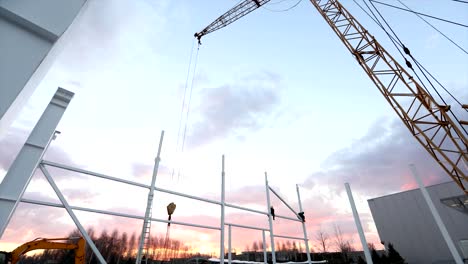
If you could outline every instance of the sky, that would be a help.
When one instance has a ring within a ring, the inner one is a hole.
[[[161,130],[165,131],[157,187],[219,200],[221,191],[221,157],[225,154],[226,202],[266,211],[264,172],[268,173],[269,185],[297,210],[296,183],[300,186],[310,244],[313,250],[318,250],[317,231],[322,230],[332,235],[334,226],[338,226],[358,250],[359,240],[344,188],[344,182],[350,182],[368,241],[378,245],[380,241],[366,199],[415,188],[415,183],[408,169],[409,162],[416,165],[427,185],[450,180],[410,134],[376,88],[313,6],[306,0],[287,12],[277,12],[296,4],[293,0],[275,1],[228,26],[203,38],[198,48],[193,35],[237,3],[233,0],[213,1],[88,0],[86,7],[70,29],[70,39],[50,70],[0,143],[0,179],[2,179],[58,86],[76,92],[58,127],[61,133],[46,152],[45,159],[149,185]],[[468,101],[468,56],[412,14],[380,6],[381,12],[416,58],[439,79],[458,100],[464,103]],[[51,173],[71,205],[143,215],[147,197],[147,190],[52,168]],[[65,210],[20,203],[0,243],[0,247],[7,249],[38,237],[65,236],[75,227]],[[166,218],[165,206],[170,202],[178,204],[173,220],[218,226],[220,211],[218,206],[156,192],[153,210],[153,217]],[[171,234],[196,250],[217,254],[219,245],[218,232],[173,225]],[[419,11],[461,22],[468,22],[468,5],[452,1],[429,1],[422,5],[417,0],[405,0],[406,5]],[[75,212],[83,225],[110,232],[114,228],[131,233],[140,233],[142,221]],[[353,2],[343,1],[344,6],[359,20],[400,63],[404,63],[384,33]],[[51,201],[59,201],[40,172],[35,174],[26,191],[25,198]],[[266,217],[227,208],[225,221],[267,228]],[[261,233],[233,228],[233,245],[238,253],[261,238]],[[431,20],[431,22],[463,47],[468,47],[468,32],[465,28]],[[279,219],[274,222],[275,234],[302,237],[301,226]],[[278,214],[291,215],[278,199],[272,199]],[[164,224],[155,224],[151,234],[165,234]],[[461,120],[468,117],[454,106],[454,111],[461,113]]]

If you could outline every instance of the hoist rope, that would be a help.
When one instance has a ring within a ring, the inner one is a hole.
[[[274,5],[282,3],[286,1],[291,1],[289,0],[279,0],[275,2],[269,2],[268,5]]]
[[[186,121],[183,134],[182,149],[182,153],[184,150],[186,140],[186,136],[188,124],[189,117],[190,111],[191,102],[193,91],[194,83],[195,81],[196,71],[198,59],[200,44],[198,44],[197,51],[195,58],[194,68],[193,69],[192,80],[189,95],[189,100],[188,100],[186,116]]]
[[[168,249],[170,246],[170,225],[167,225],[166,235],[164,243],[164,249],[163,256],[163,260],[166,260],[167,258],[167,253]]]
[[[180,143],[180,137],[182,125],[182,123],[184,115],[185,103],[187,90],[188,86],[190,71],[192,63],[193,52],[196,40],[192,40],[192,46],[189,60],[189,64],[187,70],[187,75],[184,87],[183,97],[181,106],[179,122],[178,127],[177,139],[176,146],[176,155],[178,155]],[[173,167],[171,178],[175,177],[174,176],[174,171],[175,169]],[[178,158],[177,156],[176,159]]]
[[[404,49],[406,54],[411,58],[425,78],[439,97],[442,102],[446,105],[447,104],[441,95],[421,68],[422,66],[411,54],[404,44],[386,20],[373,3],[373,0],[369,0],[369,1],[375,10],[396,38],[399,43],[398,44]],[[390,38],[392,42],[397,48],[398,52],[402,55],[406,62],[408,67],[410,68],[417,78],[425,90],[430,96],[434,98],[425,85],[425,84],[419,76],[413,67],[409,67],[412,65],[406,60],[406,58],[401,51],[397,46],[394,39]],[[460,121],[450,108],[448,111],[455,120],[460,124]],[[459,126],[468,136],[468,131],[461,125]],[[385,28],[381,28],[389,35]],[[450,92],[449,94],[454,98],[455,98]],[[370,11],[370,7],[366,4],[366,7],[367,5]],[[430,76],[435,79],[432,75]],[[446,89],[442,86],[445,91]],[[375,19],[379,20],[378,18]],[[371,11],[373,14],[372,10]]]
[[[468,4],[468,1],[460,0],[451,0],[451,1],[463,3]]]
[[[449,20],[426,14],[415,11],[407,7],[406,9],[401,7],[396,6],[378,1],[374,0],[370,0],[371,2],[378,3],[378,4],[390,7],[408,12],[415,14],[419,16],[423,16],[427,17],[441,21],[452,24],[468,28],[468,25],[467,25]],[[402,2],[400,1],[399,1],[400,3]]]
[[[461,50],[466,54],[468,55],[468,51],[463,48],[449,37],[446,35],[441,31],[429,22],[417,14],[416,14],[417,16],[432,28],[436,31],[453,44]],[[401,4],[410,10],[411,10],[408,6],[403,3],[404,2],[399,1],[400,3]]]
[[[189,116],[192,96],[195,79],[200,44],[198,44],[197,50],[194,61],[193,65],[193,71],[191,72],[192,66],[193,52],[196,40],[194,38],[192,46],[189,62],[189,66],[187,70],[187,75],[184,87],[184,91],[181,109],[178,130],[176,148],[176,159],[175,164],[172,170],[171,177],[173,180],[176,169],[177,171],[177,179],[179,180],[180,176],[181,162],[181,157],[183,154],[185,147],[188,123],[189,123]],[[192,74],[192,78],[190,84],[189,82],[191,73]],[[189,91],[189,95],[187,97],[187,90]]]
[[[448,93],[451,97],[455,101],[461,106],[462,106],[462,103],[452,94],[434,77],[426,68],[415,59],[414,59],[417,64],[443,89]],[[382,28],[383,27],[381,23],[372,16],[355,0],[352,1],[365,13],[379,26]],[[387,35],[394,41],[395,41],[394,37],[390,35]],[[464,109],[464,110],[468,112],[468,109]]]
[[[299,5],[302,1],[303,0],[298,0],[298,2],[297,2],[293,5],[285,9],[280,10],[276,10],[270,9],[266,7],[265,6],[264,4],[262,7],[263,8],[266,10],[273,12],[285,12],[291,10]],[[279,2],[273,4],[277,4],[282,2],[283,1],[279,1]]]

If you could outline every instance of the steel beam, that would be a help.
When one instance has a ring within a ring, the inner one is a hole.
[[[47,107],[11,166],[8,171],[3,181],[0,185],[0,198],[7,198],[7,200],[0,200],[0,238],[1,238],[23,194],[46,150],[55,132],[57,126],[62,116],[74,94],[62,88],[58,88],[52,99]]]

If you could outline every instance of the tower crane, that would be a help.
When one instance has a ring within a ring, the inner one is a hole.
[[[404,67],[397,62],[379,43],[342,5],[338,0],[309,0],[318,11],[357,61],[411,133],[417,140],[461,189],[468,195],[468,136],[463,126],[468,125],[467,121],[461,121],[449,115],[450,105],[439,104],[424,87],[413,78]],[[251,12],[268,3],[271,0],[244,0],[219,17],[204,29],[194,35],[200,43],[202,37],[219,29],[223,28]],[[410,51],[404,46],[405,55],[410,56]],[[405,59],[406,65],[411,68],[411,63]],[[462,108],[468,108],[466,104]]]

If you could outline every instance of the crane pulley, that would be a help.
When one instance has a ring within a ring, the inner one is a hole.
[[[466,121],[455,122],[449,115],[450,106],[439,104],[378,42],[337,0],[309,0],[318,11],[350,52],[355,57],[359,64],[379,90],[411,133],[417,140],[464,192],[468,195],[468,146],[467,135],[462,132],[462,126],[467,124]],[[226,26],[265,4],[270,0],[244,0],[221,16],[201,31],[194,34],[199,41],[203,36]]]

